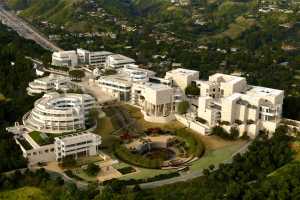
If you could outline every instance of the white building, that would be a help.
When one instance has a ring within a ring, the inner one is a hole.
[[[228,132],[231,127],[236,127],[239,131],[241,136],[246,131],[250,137],[255,137],[260,130],[266,130],[272,132],[274,132],[281,119],[283,99],[284,97],[284,91],[273,89],[247,85],[246,78],[222,74],[215,74],[209,77],[209,81],[196,81],[197,86],[200,88],[200,94],[198,108],[198,117],[204,119],[209,127],[220,125],[224,127]]]
[[[94,66],[105,66],[106,60],[108,56],[113,55],[113,53],[106,51],[102,51],[92,52],[87,50],[81,49],[77,49],[77,52],[79,63],[82,64]]]
[[[101,136],[88,132],[81,132],[83,133],[65,135],[60,137],[56,137],[48,143],[42,144],[37,143],[34,138],[30,136],[31,132],[25,132],[20,135],[15,136],[15,141],[20,147],[23,153],[23,157],[27,159],[30,165],[34,165],[40,163],[50,162],[57,161],[61,161],[63,158],[71,156],[75,158],[82,157],[94,156],[98,155],[99,149],[100,144],[101,146]],[[43,133],[37,133],[40,134],[41,140],[45,139],[49,139],[49,134]]]
[[[68,85],[70,81],[71,80],[67,77],[60,75],[50,74],[49,76],[36,79],[34,81],[30,82],[28,88],[27,86],[27,91],[29,95],[33,95],[37,94],[46,93],[51,91],[58,90],[60,89],[65,90],[69,89]]]
[[[106,58],[106,66],[107,68],[111,68],[116,69],[124,67],[126,65],[130,64],[134,64],[135,62],[135,60],[133,59],[120,54],[113,54],[115,55],[111,55]]]
[[[59,161],[66,157],[72,157],[76,159],[79,157],[88,156],[93,156],[98,155],[99,147],[101,144],[101,136],[91,133],[80,133],[78,134],[73,134],[65,136],[57,137],[55,139],[55,144],[54,142],[55,150],[56,160]]]
[[[182,93],[174,88],[164,84],[158,83],[145,82],[143,83],[134,83],[132,89],[131,100],[131,104],[140,107],[142,112],[144,115],[144,120],[157,123],[165,123],[175,119],[175,111],[176,113],[178,103],[182,101],[183,99]]]
[[[116,75],[102,76],[96,81],[103,91],[118,96],[120,100],[128,102],[136,106],[140,107],[144,115],[145,120],[155,122],[169,122],[174,116],[184,124],[204,134],[208,134],[210,128],[220,125],[228,131],[233,127],[237,128],[241,135],[246,132],[252,137],[256,136],[260,130],[266,130],[273,133],[281,120],[282,107],[284,95],[284,91],[274,89],[252,86],[248,85],[246,79],[242,77],[217,73],[209,77],[208,81],[199,80],[199,72],[180,68],[167,72],[165,78],[156,78],[154,72],[147,70],[140,69],[134,65],[128,65],[116,71]],[[189,100],[191,106],[190,113],[184,119],[176,114],[177,110],[177,104],[184,100]],[[194,83],[200,90],[199,98],[194,98],[186,97],[184,93],[186,87]]]
[[[115,55],[113,53],[105,51],[99,51],[93,52],[86,50],[82,49],[78,49],[75,51],[76,50],[68,51],[64,51],[54,52],[52,55],[52,65],[56,66],[60,66],[73,67],[80,65],[101,66],[105,66],[106,61],[108,56],[113,55]]]
[[[177,68],[166,73],[165,78],[165,79],[172,80],[173,86],[177,86],[178,87],[183,91],[185,91],[186,87],[190,85],[192,81],[199,80],[199,72],[197,71],[180,68]]]
[[[15,140],[16,142],[20,147],[23,154],[23,157],[27,159],[30,166],[31,165],[32,165],[40,163],[55,161],[55,159],[54,144],[48,143],[50,144],[41,145],[37,143],[34,139],[32,139],[28,133],[24,133],[24,134],[19,136],[15,136]]]
[[[52,65],[57,66],[74,67],[78,65],[78,57],[76,51],[72,50],[73,51],[64,51],[54,52],[52,55]]]
[[[129,101],[131,97],[131,92],[132,84],[136,82],[145,82],[149,81],[149,78],[154,77],[155,73],[152,71],[144,69],[138,68],[138,65],[129,64],[125,65],[122,69],[118,69],[117,74],[107,76],[103,76],[99,78],[96,82],[98,85],[102,90],[103,91],[108,93],[113,96],[117,97],[122,101]]]
[[[49,133],[57,133],[74,132],[86,129],[86,124],[89,119],[89,115],[91,110],[95,105],[95,99],[91,96],[87,94],[60,94],[55,92],[46,94],[35,102],[34,107],[31,111],[24,115],[23,119],[23,123],[28,129],[33,130]]]

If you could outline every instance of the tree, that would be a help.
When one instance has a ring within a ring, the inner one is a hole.
[[[237,139],[239,136],[239,130],[237,128],[233,127],[231,127],[230,132],[230,138],[233,139]]]
[[[90,176],[95,176],[99,173],[100,169],[99,166],[93,163],[89,163],[87,166],[86,173]]]
[[[178,108],[178,113],[181,114],[186,114],[189,108],[189,102],[187,101],[183,101],[179,103]]]
[[[192,85],[188,85],[185,90],[185,94],[188,95],[199,96],[200,94],[200,88],[199,88],[194,84],[190,84]]]
[[[85,75],[84,71],[80,70],[71,70],[70,72],[69,70],[69,75],[72,80],[80,81]]]

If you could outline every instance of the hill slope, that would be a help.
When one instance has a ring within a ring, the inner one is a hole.
[[[0,192],[0,200],[48,200],[47,195],[40,189],[33,187],[23,187],[23,188],[2,192]]]

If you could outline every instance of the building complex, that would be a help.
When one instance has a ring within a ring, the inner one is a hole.
[[[52,53],[52,65],[74,67],[80,65],[87,65],[92,66],[96,69],[104,68],[113,69],[113,74],[96,76],[93,80],[93,87],[101,91],[106,95],[115,97],[119,100],[140,108],[146,121],[158,123],[166,123],[176,119],[188,127],[202,134],[208,134],[213,127],[220,126],[229,132],[233,128],[237,129],[241,135],[246,134],[253,138],[262,130],[274,132],[281,120],[284,91],[280,90],[250,85],[244,77],[229,75],[218,73],[209,76],[208,80],[200,80],[198,71],[179,68],[168,71],[164,77],[155,77],[156,73],[150,70],[140,68],[134,60],[125,56],[104,51],[92,52],[82,49],[74,51],[64,51]],[[44,96],[36,101],[33,109],[23,116],[24,133],[16,137],[16,142],[20,145],[25,157],[32,163],[55,161],[60,161],[69,156],[86,156],[97,155],[101,141],[101,137],[86,131],[90,127],[92,109],[95,108],[96,102],[95,98],[88,94],[58,93],[53,91],[66,89],[71,80],[67,77],[56,75],[49,76],[37,79],[29,84],[27,90],[29,95],[44,93]],[[179,104],[185,100],[191,105],[185,116],[178,113]],[[195,87],[200,94],[186,95],[186,87]],[[37,135],[48,142],[40,144],[36,140]],[[55,139],[49,143],[49,134]]]
[[[91,96],[87,94],[61,94],[54,92],[52,93],[48,93],[46,94],[35,102],[34,108],[23,117],[23,124],[29,129],[34,131],[38,131],[50,133],[75,132],[86,129],[86,124],[89,119],[90,110],[95,107],[95,99]]]
[[[167,72],[164,78],[155,77],[155,73],[148,70],[141,69],[134,65],[136,67],[124,67],[118,70],[115,75],[105,76],[98,78],[96,82],[102,90],[116,96],[121,100],[133,105],[140,107],[145,119],[152,122],[168,122],[176,117],[178,104],[183,101],[189,101],[194,109],[190,109],[190,120],[187,124],[196,123],[197,131],[207,135],[210,129],[215,126],[221,126],[228,131],[232,128],[237,128],[241,134],[245,133],[254,138],[260,130],[265,130],[274,132],[281,119],[282,107],[284,95],[283,91],[274,89],[248,85],[246,79],[241,77],[223,74],[218,73],[210,76],[208,81],[199,80],[199,72],[197,71],[180,68]],[[185,95],[185,89],[191,85],[198,87],[200,92],[199,96],[190,97]]]
[[[40,163],[57,161],[60,162],[65,158],[71,157],[75,159],[82,157],[90,156],[94,156],[99,154],[99,147],[101,144],[101,136],[88,132],[83,132],[75,134],[70,134],[63,136],[58,136],[53,139],[51,139],[49,134],[36,132],[26,132],[19,136],[15,139],[17,143],[20,147],[23,153],[23,156],[28,160],[30,165],[32,165]],[[33,138],[32,133],[36,134]]]
[[[75,67],[79,65],[87,65],[95,67],[103,67],[115,69],[123,67],[127,64],[131,64],[135,63],[135,60],[131,58],[124,56],[125,55],[116,54],[106,51],[99,51],[93,52],[86,50],[82,49],[78,49],[75,51],[76,50],[68,51],[64,51],[54,52],[52,55],[52,65],[57,66],[71,67]]]
[[[91,133],[86,133],[84,134],[73,134],[65,136],[56,137],[55,140],[54,147],[55,145],[55,152],[56,160],[59,161],[67,157],[75,157],[75,159],[82,156],[94,156],[98,154],[100,143],[101,145],[101,137],[98,135]]]
[[[260,130],[266,130],[272,132],[274,132],[281,119],[283,99],[284,97],[284,92],[280,90],[248,85],[245,78],[217,73],[209,77],[209,81],[196,81],[195,83],[200,89],[200,93],[197,116],[205,120],[207,125],[211,127],[218,125],[222,126],[229,131],[230,128],[234,127],[238,129],[241,135],[245,132],[249,134],[250,136],[255,137]]]
[[[70,78],[61,75],[49,74],[51,75],[40,78],[33,80],[35,81],[30,82],[28,88],[27,86],[27,91],[29,95],[34,95],[43,93],[47,93],[52,91],[59,90],[67,91],[69,88]]]

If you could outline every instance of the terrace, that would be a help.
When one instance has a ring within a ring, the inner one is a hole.
[[[45,133],[43,133],[36,131],[34,131],[27,134],[39,145],[42,146],[52,144],[54,142],[54,138],[50,136]]]

